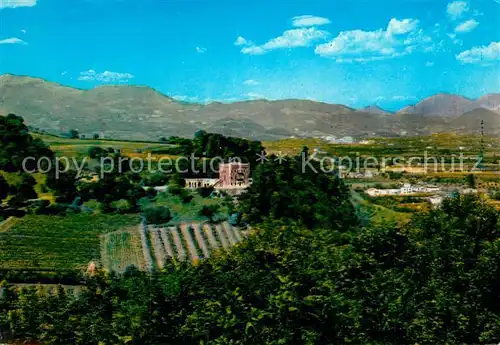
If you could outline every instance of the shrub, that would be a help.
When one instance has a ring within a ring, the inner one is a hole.
[[[126,213],[133,211],[134,208],[132,204],[128,200],[124,199],[120,199],[120,200],[112,202],[111,205],[111,206],[115,211],[116,212],[121,214]]]
[[[28,213],[33,214],[44,214],[46,210],[50,205],[50,201],[48,200],[38,200],[31,202],[27,207],[27,209]]]
[[[144,185],[149,186],[162,186],[166,185],[168,181],[168,177],[164,174],[159,172],[157,172],[143,178]]]
[[[199,214],[200,216],[208,218],[210,222],[213,222],[216,215],[219,210],[219,205],[205,205],[200,209]]]
[[[500,192],[498,189],[497,191],[493,191],[491,195],[491,198],[494,200],[500,201]]]
[[[174,185],[169,185],[168,190],[169,194],[176,196],[180,196],[182,192],[184,189],[180,186],[176,184],[172,184]]]
[[[88,149],[88,156],[92,159],[99,159],[108,155],[108,152],[102,148],[97,146],[93,146]]]
[[[182,189],[180,195],[182,202],[186,204],[192,201],[194,197],[193,196],[188,190],[184,189]]]
[[[215,188],[211,187],[202,187],[197,190],[198,193],[201,197],[206,198],[210,197]]]
[[[148,223],[153,224],[160,224],[169,222],[172,218],[170,210],[168,207],[161,206],[159,207],[150,206],[145,209],[143,213]]]

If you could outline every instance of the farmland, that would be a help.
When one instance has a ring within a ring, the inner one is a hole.
[[[65,216],[42,216],[28,215],[17,221],[8,231],[0,233],[0,268],[18,270],[31,269],[48,271],[62,269],[85,269],[90,260],[100,260],[100,235],[118,230],[138,223],[140,218],[136,215],[98,215],[77,214]]]
[[[190,261],[196,264],[200,259],[209,258],[215,251],[228,249],[243,240],[247,233],[239,228],[231,226],[227,221],[221,224],[195,223],[183,223],[177,226],[148,226],[143,229],[148,240],[143,248],[145,256],[151,255],[153,259],[153,265],[162,269],[165,260],[172,259],[180,261]]]
[[[104,149],[112,147],[112,148],[120,150],[124,155],[135,156],[139,156],[164,148],[172,147],[172,145],[153,142],[137,142],[129,141],[89,139],[73,139],[41,134],[33,134],[33,138],[39,138],[45,142],[56,154],[58,156],[65,156],[69,157],[78,156],[86,156],[89,148],[92,147],[100,147]]]
[[[141,269],[145,269],[144,258],[142,252],[139,234],[137,231],[137,225],[128,229],[105,234],[101,236],[101,263],[107,270],[118,272],[123,272],[128,266],[133,265]]]
[[[358,153],[361,155],[377,155],[381,154],[386,155],[412,155],[422,153],[427,150],[431,154],[450,154],[463,152],[464,155],[477,155],[480,149],[481,139],[479,135],[459,135],[451,133],[440,133],[428,136],[387,138],[375,138],[369,139],[362,143],[345,144],[331,143],[315,138],[298,138],[284,139],[277,141],[262,142],[267,152],[272,153],[282,152],[286,154],[298,154],[303,147],[318,148],[324,151],[341,156],[348,155],[354,155]],[[485,152],[485,158],[493,157],[500,152],[500,139],[496,137],[487,136],[484,138]]]

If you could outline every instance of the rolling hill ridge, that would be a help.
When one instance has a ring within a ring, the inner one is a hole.
[[[14,113],[23,117],[31,127],[57,134],[66,133],[72,128],[87,136],[98,134],[102,137],[141,140],[156,140],[173,135],[189,137],[199,128],[226,135],[266,140],[270,140],[293,136],[323,136],[328,135],[357,137],[415,135],[446,131],[477,132],[481,118],[490,125],[485,129],[491,134],[500,134],[500,114],[496,112],[500,105],[500,94],[486,95],[475,101],[455,95],[441,94],[430,97],[413,106],[407,107],[394,114],[375,106],[371,106],[358,110],[343,105],[293,99],[272,101],[265,100],[245,101],[228,104],[224,103],[196,104],[180,102],[149,87],[141,86],[102,86],[87,90],[76,89],[36,78],[5,74],[0,77],[0,114]]]

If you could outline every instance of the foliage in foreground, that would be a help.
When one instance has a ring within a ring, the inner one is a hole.
[[[196,267],[172,263],[150,276],[131,268],[122,276],[98,274],[88,279],[87,286],[77,298],[60,289],[58,295],[47,297],[28,289],[16,295],[12,289],[7,291],[8,298],[0,300],[0,329],[10,330],[15,337],[40,339],[44,344],[337,344],[429,344],[494,343],[500,341],[500,214],[472,195],[446,200],[442,209],[416,214],[411,223],[399,227],[391,222],[362,229],[355,227],[333,227],[310,230],[279,221],[263,223],[257,233],[231,252],[201,262]]]

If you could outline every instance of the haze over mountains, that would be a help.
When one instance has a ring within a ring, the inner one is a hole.
[[[393,114],[374,105],[358,110],[343,105],[301,100],[286,100],[270,101],[264,100],[246,101],[227,104],[217,102],[205,105],[179,102],[148,87],[138,86],[103,86],[88,90],[81,90],[34,78],[5,74],[0,77],[0,114],[14,113],[23,117],[30,126],[56,134],[67,133],[71,128],[91,137],[94,133],[110,138],[145,140],[156,140],[173,135],[191,137],[198,128],[226,135],[266,140],[278,139],[291,136],[322,136],[326,135],[363,137],[376,136],[418,135],[439,132],[479,133],[481,119],[485,121],[486,134],[500,134],[500,94],[490,94],[474,100],[455,95],[439,94],[425,99],[415,105],[406,107]]]

